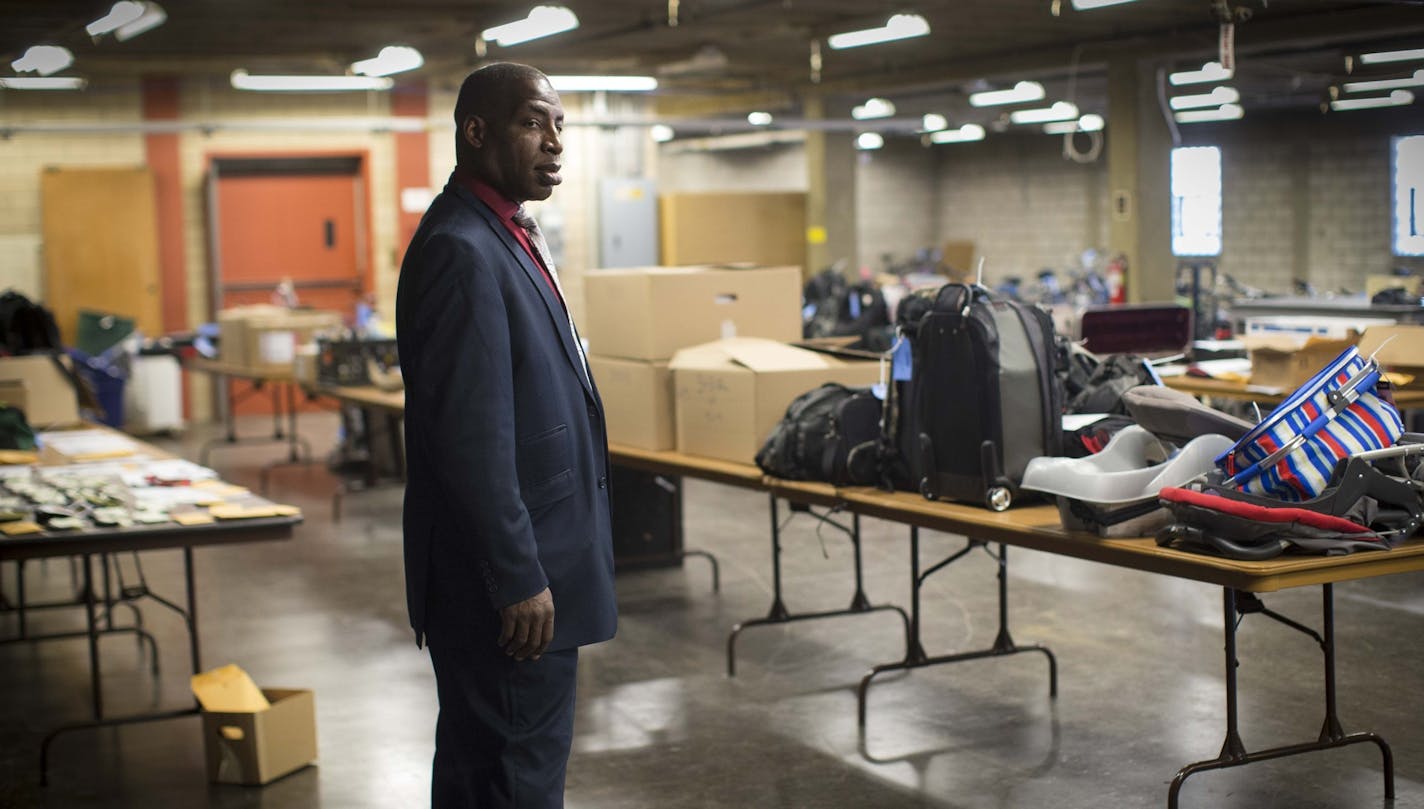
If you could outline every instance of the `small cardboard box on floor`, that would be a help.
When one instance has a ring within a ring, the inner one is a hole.
[[[4,389],[0,397],[7,403],[23,411],[30,426],[35,429],[72,425],[80,422],[79,403],[74,385],[69,376],[74,366],[68,356],[59,357],[60,362],[68,372],[57,366],[54,358],[48,355],[25,355],[0,358],[0,388]]]
[[[584,274],[586,321],[580,325],[592,352],[602,356],[651,361],[667,360],[679,349],[729,337],[760,337],[787,342],[801,338],[801,272],[799,266],[744,267],[687,266],[595,270]]]
[[[1358,346],[1361,355],[1367,357],[1374,355],[1385,369],[1413,377],[1401,388],[1424,389],[1424,325],[1392,325],[1370,327],[1361,335]]]
[[[752,463],[763,442],[795,397],[830,381],[852,386],[869,386],[879,381],[879,363],[847,360],[769,340],[753,338],[733,338],[680,350],[670,362],[675,392],[677,450],[683,453],[742,463]]]
[[[317,756],[314,692],[304,689],[259,689],[242,669],[232,664],[192,676],[192,689],[203,708],[202,719],[208,777],[211,782],[250,785],[265,784],[313,763]]]
[[[673,395],[671,375],[667,361],[643,361],[589,354],[587,358],[590,370],[597,383],[604,405],[609,442],[652,451],[672,450],[675,446]]]

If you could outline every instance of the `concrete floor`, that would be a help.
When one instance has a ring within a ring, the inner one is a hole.
[[[714,551],[722,563],[722,592],[713,594],[707,562],[620,575],[620,635],[583,653],[575,748],[569,771],[568,806],[580,809],[668,809],[672,807],[1054,807],[1148,807],[1165,805],[1168,781],[1182,764],[1217,755],[1224,733],[1219,589],[1027,551],[1010,552],[1011,626],[1016,641],[1050,644],[1060,663],[1060,696],[1050,701],[1044,657],[1023,655],[889,675],[872,687],[868,734],[862,746],[855,730],[855,685],[869,667],[904,653],[899,618],[887,612],[750,629],[740,637],[736,678],[725,676],[725,642],[733,623],[766,614],[771,590],[766,496],[697,481],[686,482],[687,545]],[[404,614],[398,488],[350,496],[342,523],[332,522],[329,498],[336,481],[320,466],[276,469],[273,496],[304,507],[307,518],[294,541],[201,549],[196,551],[204,666],[238,662],[262,685],[313,688],[317,699],[320,763],[260,789],[206,783],[198,720],[193,718],[62,736],[53,748],[50,787],[37,786],[39,740],[54,725],[87,717],[87,649],[81,640],[0,646],[0,807],[223,807],[383,809],[426,806],[436,704],[428,657],[414,647]],[[1398,800],[1386,802],[1376,748],[1361,746],[1195,775],[1182,792],[1182,807],[1424,807],[1424,645],[1424,575],[1408,575],[1336,586],[1340,711],[1346,730],[1375,729],[1394,745]],[[1249,749],[1305,741],[1317,736],[1323,712],[1319,651],[1308,639],[1261,617],[1247,617],[1240,635],[1242,736]],[[180,620],[149,601],[140,607],[160,646],[160,677],[129,635],[102,641],[106,704],[112,713],[189,706],[187,650]],[[986,647],[996,634],[994,563],[978,552],[936,575],[926,589],[924,637],[929,654]],[[784,534],[786,606],[799,612],[843,608],[853,593],[848,542],[799,515]],[[909,604],[908,551],[904,527],[865,521],[866,591],[873,601]],[[255,486],[260,465],[281,453],[271,445],[218,449],[211,461],[227,478]],[[144,554],[144,572],[157,593],[182,599],[181,558],[175,551]],[[67,563],[28,566],[31,599],[59,598],[70,591]],[[1268,606],[1318,627],[1319,590],[1302,589],[1267,597]],[[334,441],[335,417],[322,413],[302,420],[319,451]],[[926,561],[960,546],[958,537],[928,534],[923,542]],[[80,628],[81,615],[71,611],[44,616],[42,628]],[[195,429],[169,446],[192,456],[211,430]],[[14,633],[13,616],[0,616],[0,632]],[[5,592],[13,593],[13,564],[4,571]]]

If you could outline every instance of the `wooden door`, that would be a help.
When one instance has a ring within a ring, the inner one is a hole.
[[[44,244],[44,303],[54,312],[64,343],[72,345],[77,335],[79,310],[86,309],[129,317],[145,335],[156,336],[162,333],[157,231],[153,177],[146,168],[51,169],[45,169],[41,175],[42,229]]]
[[[221,159],[215,161],[210,198],[213,229],[213,282],[215,310],[242,304],[273,302],[273,292],[283,280],[291,280],[302,307],[337,311],[350,318],[360,297],[369,289],[365,181],[360,158],[285,158]],[[239,414],[270,412],[270,397],[242,395],[247,384],[234,382]]]

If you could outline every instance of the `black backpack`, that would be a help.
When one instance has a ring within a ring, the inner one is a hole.
[[[0,349],[11,355],[52,352],[61,348],[59,332],[55,318],[47,308],[31,301],[25,296],[13,290],[8,290],[0,296]]]
[[[995,510],[1005,510],[1019,495],[1019,483],[1028,459],[1062,454],[1061,418],[1063,397],[1051,318],[1042,309],[1003,299],[980,285],[947,284],[937,289],[917,292],[901,302],[898,323],[910,349],[910,374],[897,368],[887,404],[882,452],[887,483],[895,488],[918,491],[931,499],[941,498],[986,505]]]
[[[767,474],[784,479],[821,481],[839,485],[874,483],[876,471],[873,460],[880,434],[881,402],[866,388],[849,388],[838,383],[827,383],[797,397],[789,406],[784,417],[774,428],[755,458],[757,465]],[[854,461],[858,454],[872,462],[863,472]]]

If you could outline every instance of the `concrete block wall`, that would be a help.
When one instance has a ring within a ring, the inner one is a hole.
[[[1032,280],[1043,267],[1061,271],[1079,266],[1079,255],[1088,248],[1107,248],[1107,180],[1105,159],[1083,165],[1063,158],[1061,137],[1036,134],[991,135],[985,141],[934,146],[938,168],[934,176],[937,193],[935,240],[972,240],[978,255],[985,258],[985,279],[989,284],[1010,275]]]
[[[885,269],[885,256],[889,254],[895,262],[909,259],[918,249],[937,246],[938,197],[935,172],[937,159],[935,152],[912,140],[896,138],[887,140],[883,149],[858,153],[856,183],[859,265],[875,272]]]
[[[1222,147],[1222,180],[1223,250],[1218,262],[1218,272],[1230,274],[1239,281],[1267,290],[1284,292],[1290,290],[1292,278],[1308,274],[1306,250],[1296,242],[1296,214],[1302,180],[1311,174],[1311,168],[1298,149],[1253,141],[1242,141]]]
[[[146,160],[143,136],[132,133],[19,133],[0,139],[0,290],[11,287],[36,300],[44,297],[40,176],[46,167],[90,167],[143,165]],[[109,85],[84,92],[81,104],[74,93],[0,91],[0,124],[23,125],[50,123],[69,125],[100,121],[112,124],[137,122],[142,117],[138,84]]]
[[[1388,273],[1398,262],[1392,254],[1392,214],[1391,141],[1386,137],[1336,139],[1311,144],[1309,151],[1310,180],[1309,185],[1309,281],[1321,291],[1348,288],[1356,292],[1364,290],[1366,275]]]
[[[674,151],[666,147],[659,150],[656,171],[660,192],[705,192],[728,191],[803,192],[808,188],[805,150],[803,144],[779,144],[770,146],[742,149],[707,151]]]

